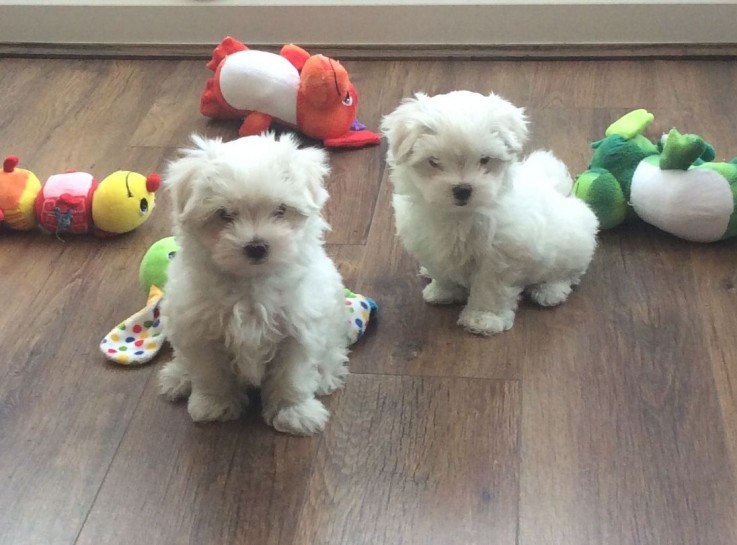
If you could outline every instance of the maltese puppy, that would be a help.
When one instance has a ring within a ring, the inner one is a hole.
[[[423,291],[424,301],[433,304],[465,303],[458,323],[470,332],[483,335],[499,333],[512,327],[519,298],[524,291],[539,305],[550,306],[564,302],[587,268],[594,253],[598,223],[594,214],[582,201],[570,196],[572,181],[564,164],[548,151],[537,151],[521,162],[518,157],[527,139],[527,121],[523,111],[495,94],[486,96],[466,90],[431,97],[420,93],[406,100],[382,121],[382,130],[388,141],[388,160],[393,184],[393,205],[398,235],[406,249],[419,260],[422,274],[431,278]]]
[[[341,386],[347,373],[349,325],[345,310],[344,288],[340,274],[324,250],[323,233],[329,227],[320,212],[329,195],[322,184],[329,171],[325,152],[315,148],[300,149],[293,137],[268,135],[243,138],[227,143],[193,136],[194,149],[182,150],[182,157],[170,163],[165,182],[173,193],[175,234],[181,247],[170,265],[162,313],[175,357],[159,373],[161,393],[171,400],[188,396],[188,411],[194,421],[223,421],[238,418],[247,403],[246,386],[261,387],[264,420],[278,430],[305,436],[323,430],[330,414],[315,395],[327,394]]]

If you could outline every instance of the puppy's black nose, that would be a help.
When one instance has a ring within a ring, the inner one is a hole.
[[[269,249],[268,243],[261,241],[255,241],[246,245],[244,249],[245,253],[247,257],[255,261],[262,260],[267,256]]]
[[[472,192],[472,187],[467,184],[460,184],[452,187],[452,193],[458,205],[465,205],[471,196]]]

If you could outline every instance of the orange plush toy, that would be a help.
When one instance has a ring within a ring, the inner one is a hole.
[[[293,44],[285,45],[278,54],[248,49],[245,45],[227,36],[215,49],[211,60],[207,66],[214,71],[214,76],[208,80],[200,102],[200,110],[203,115],[215,118],[245,118],[238,134],[242,136],[258,134],[268,129],[273,121],[297,129],[307,136],[322,141],[325,146],[336,148],[356,148],[379,143],[380,137],[358,122],[356,116],[358,97],[345,69],[339,62],[322,55],[313,55]]]

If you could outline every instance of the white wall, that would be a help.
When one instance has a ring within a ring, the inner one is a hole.
[[[263,45],[290,42],[305,44],[343,45],[437,45],[582,44],[693,43],[704,44],[737,43],[737,2],[733,0],[702,1],[650,0],[614,2],[602,0],[524,0],[519,2],[496,0],[299,0],[33,0],[17,1],[0,0],[0,43],[212,44],[228,33],[248,43]]]

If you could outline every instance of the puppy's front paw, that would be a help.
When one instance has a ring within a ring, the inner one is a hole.
[[[242,401],[233,396],[218,396],[206,394],[193,390],[188,401],[188,411],[193,421],[197,422],[216,421],[227,421],[236,419],[240,417],[243,406]]]
[[[432,280],[429,284],[425,286],[422,293],[424,301],[429,304],[449,304],[466,301],[467,297],[467,293],[465,289],[459,286],[449,286],[440,284],[437,280]]]
[[[329,418],[329,412],[319,400],[312,398],[304,401],[298,404],[286,407],[277,411],[273,418],[266,417],[267,422],[271,424],[276,430],[297,435],[311,435],[323,430]]]
[[[315,393],[319,396],[327,395],[338,389],[344,384],[345,378],[349,373],[348,368],[344,365],[340,365],[333,369],[327,370],[320,370],[320,375],[317,389]]]
[[[555,282],[551,283],[546,283],[538,285],[530,289],[529,293],[532,300],[542,306],[555,306],[564,302],[572,291],[570,283],[565,282]]]
[[[458,324],[462,326],[468,331],[472,333],[486,336],[496,334],[508,330],[512,327],[515,315],[513,311],[509,310],[499,314],[486,311],[464,309],[459,317]]]
[[[170,401],[174,401],[188,396],[191,390],[191,381],[188,374],[176,359],[169,362],[161,368],[158,374],[160,394]]]

